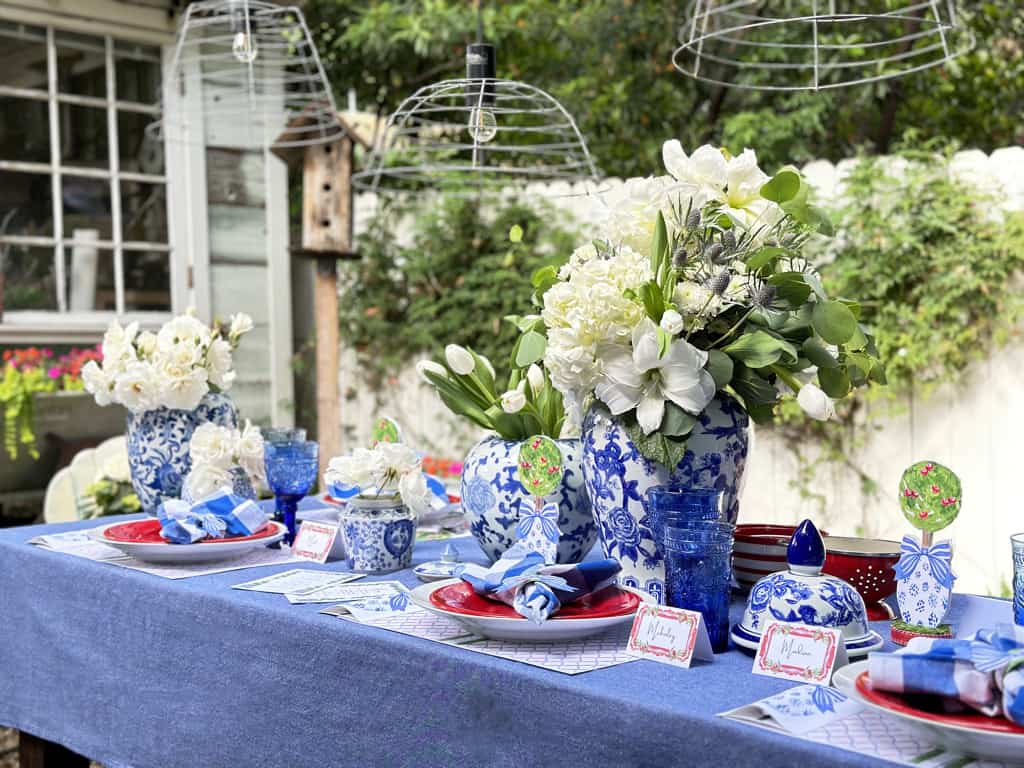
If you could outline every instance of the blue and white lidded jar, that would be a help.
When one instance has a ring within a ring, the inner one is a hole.
[[[340,527],[347,555],[348,566],[354,571],[366,573],[387,573],[407,568],[411,565],[412,554],[417,528],[417,516],[405,506],[398,495],[365,497],[357,495],[349,499],[339,517]]]

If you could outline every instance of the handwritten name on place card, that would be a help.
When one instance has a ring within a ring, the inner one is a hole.
[[[828,685],[835,668],[845,665],[847,658],[843,638],[839,629],[773,621],[768,624],[762,634],[752,671],[756,674],[822,685]]]
[[[627,651],[630,655],[689,668],[693,659],[712,660],[713,654],[702,616],[699,612],[647,604],[641,607],[634,621],[627,645]]]

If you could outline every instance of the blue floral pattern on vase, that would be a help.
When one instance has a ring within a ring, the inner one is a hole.
[[[128,454],[132,485],[144,512],[154,516],[160,504],[165,498],[180,498],[183,481],[191,468],[189,445],[193,432],[201,424],[209,422],[234,429],[238,426],[237,412],[231,399],[227,394],[211,392],[204,396],[198,407],[191,411],[163,408],[127,415],[127,432]]]
[[[515,543],[520,508],[526,512],[534,510],[534,499],[519,482],[517,462],[520,443],[493,436],[484,439],[471,449],[464,462],[461,483],[462,506],[472,533],[488,558],[493,562]],[[597,530],[584,484],[580,441],[576,439],[556,441],[562,453],[564,472],[561,485],[555,493],[545,497],[545,502],[558,503],[558,536],[557,563],[573,563],[581,561],[593,546],[597,538]]]
[[[660,602],[665,602],[664,563],[656,547],[645,507],[646,494],[649,487],[671,483],[682,488],[706,488],[722,490],[724,508],[730,522],[735,523],[739,510],[739,495],[749,447],[749,418],[735,398],[719,393],[702,413],[689,438],[685,455],[672,471],[643,457],[627,435],[620,422],[601,405],[592,406],[586,417],[583,430],[583,472],[605,555],[617,559],[622,566],[619,583],[649,592]]]
[[[362,499],[354,496],[340,515],[341,532],[347,556],[348,566],[354,571],[368,573],[387,573],[410,567],[417,528],[417,521],[414,514],[397,500],[377,499]]]

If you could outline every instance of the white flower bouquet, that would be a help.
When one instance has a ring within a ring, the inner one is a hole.
[[[684,455],[687,436],[717,391],[736,395],[755,422],[769,421],[782,393],[798,393],[798,403],[814,418],[827,419],[833,414],[833,400],[870,381],[884,382],[884,372],[869,331],[859,321],[858,303],[829,297],[803,252],[811,236],[831,233],[827,215],[810,203],[810,190],[797,170],[786,167],[770,178],[760,170],[752,149],[737,156],[707,145],[687,156],[677,140],[663,146],[666,176],[629,180],[609,199],[599,232],[560,269],[545,267],[532,276],[541,315],[522,321],[523,336],[542,336],[544,369],[578,419],[586,403],[598,400],[620,419],[640,451],[651,460],[673,468]]]
[[[231,488],[233,484],[231,473],[234,468],[241,468],[252,483],[265,483],[264,456],[264,443],[260,430],[247,420],[242,430],[225,427],[212,423],[205,423],[198,426],[192,435],[189,445],[191,469],[184,483],[186,494],[193,499],[200,499],[221,488]]]
[[[229,325],[209,327],[190,314],[175,317],[157,332],[139,331],[138,322],[123,327],[115,320],[107,330],[102,343],[102,364],[91,361],[81,370],[84,387],[102,407],[117,402],[135,414],[161,408],[194,410],[209,391],[228,391],[235,378],[232,357],[241,337],[254,327],[250,317],[241,313],[232,317]]]
[[[433,497],[427,485],[418,454],[411,448],[401,443],[390,443],[382,442],[372,449],[358,448],[352,454],[331,458],[323,480],[329,488],[339,488],[345,490],[339,496],[350,496],[354,490],[362,498],[399,498],[415,515],[428,511]]]

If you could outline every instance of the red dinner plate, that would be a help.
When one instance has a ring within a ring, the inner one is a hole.
[[[111,526],[103,532],[104,538],[113,541],[140,544],[171,544],[160,535],[161,527],[159,520],[155,519],[146,519]],[[257,540],[271,537],[278,531],[276,526],[268,525],[253,535],[217,539],[213,538],[203,539],[195,543],[204,544],[211,544]]]
[[[1002,717],[991,717],[975,712],[970,711],[953,714],[925,709],[911,704],[903,694],[872,689],[869,674],[866,670],[856,678],[856,690],[867,700],[883,708],[905,715],[936,724],[989,732],[1012,735],[1024,735],[1024,728]]]
[[[509,605],[485,598],[477,594],[468,583],[461,582],[444,586],[432,592],[429,599],[432,605],[445,611],[463,615],[526,620]],[[629,615],[636,611],[641,602],[637,595],[610,585],[599,592],[564,606],[552,619],[557,620],[610,618]]]

